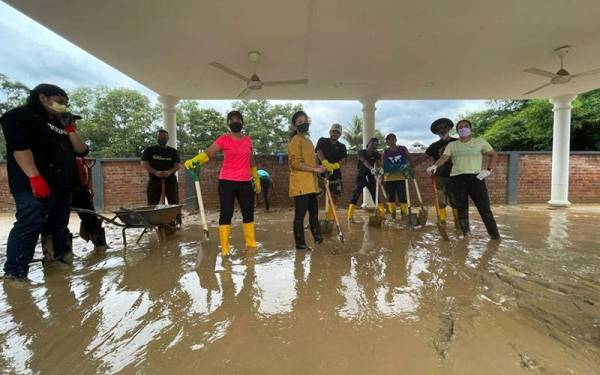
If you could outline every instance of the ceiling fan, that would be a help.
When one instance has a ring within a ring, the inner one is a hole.
[[[581,77],[588,76],[600,73],[600,68],[576,74],[571,74],[563,67],[563,59],[568,53],[571,46],[567,45],[556,48],[554,51],[558,56],[560,60],[560,69],[555,73],[540,69],[534,68],[525,69],[525,72],[545,77],[550,78],[549,82],[525,93],[522,95],[529,95],[548,86],[555,84],[565,84],[571,81],[571,79]]]
[[[210,62],[210,65],[226,73],[242,80],[247,83],[245,87],[236,98],[244,98],[253,90],[258,90],[265,86],[265,87],[276,86],[293,85],[308,84],[308,79],[287,80],[273,81],[266,81],[264,82],[260,80],[256,73],[256,66],[260,59],[261,53],[257,51],[250,51],[248,55],[249,60],[254,64],[254,74],[249,78],[218,62]]]

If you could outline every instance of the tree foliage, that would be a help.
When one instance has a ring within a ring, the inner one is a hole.
[[[0,116],[9,110],[20,105],[24,104],[29,94],[29,88],[20,82],[16,81],[12,81],[6,76],[0,73]],[[0,131],[0,161],[6,157],[6,146],[3,133]]]
[[[346,126],[346,130],[343,131],[343,138],[348,144],[348,150],[352,152],[357,152],[363,148],[363,119],[356,114],[352,119],[350,123]],[[381,143],[384,139],[384,135],[377,129],[375,129],[374,137],[376,137]]]

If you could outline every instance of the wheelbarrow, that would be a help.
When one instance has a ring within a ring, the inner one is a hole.
[[[169,234],[174,233],[177,229],[175,223],[178,216],[181,212],[183,205],[178,204],[174,205],[158,205],[138,207],[129,209],[122,207],[113,212],[114,217],[108,217],[91,210],[72,207],[71,211],[93,215],[101,219],[105,222],[122,228],[123,245],[127,246],[126,233],[126,229],[137,228],[144,228],[136,241],[138,243],[146,232],[156,228],[160,240],[165,239]]]

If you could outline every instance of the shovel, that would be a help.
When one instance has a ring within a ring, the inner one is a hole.
[[[328,219],[325,219],[320,221],[320,225],[321,233],[324,234],[329,234],[332,232],[334,223],[332,222]],[[329,211],[330,207],[329,201],[325,192],[325,208],[326,216]],[[328,181],[324,179],[324,184],[329,182]]]
[[[161,205],[165,205],[165,179],[163,178],[161,178],[161,193],[159,201],[160,206]]]
[[[408,182],[408,178],[404,179],[406,194],[407,199],[408,213],[407,222],[411,229],[415,229],[414,228],[418,221],[417,214],[413,214],[412,211],[412,206],[410,196],[410,186]]]
[[[413,181],[417,195],[420,208],[418,216],[418,224],[422,226],[425,226],[427,222],[428,215],[428,211],[427,210],[424,206],[422,198],[418,184],[415,178],[413,178]]]
[[[324,177],[324,185],[326,194],[326,198],[330,205],[332,209],[332,211],[334,215],[335,223],[338,233],[338,238],[340,242],[344,243],[344,236],[340,226],[335,206],[329,187],[329,181],[327,177]]]
[[[438,193],[435,174],[431,176],[432,181],[433,193],[434,204],[436,209],[437,219],[437,226],[440,233],[440,234],[444,240],[449,240],[448,234],[447,234],[445,222],[443,222],[440,218],[440,210],[438,197]]]
[[[375,205],[375,211],[374,215],[370,216],[368,220],[368,225],[371,226],[381,226],[382,221],[382,217],[379,214],[379,200],[380,180],[379,176],[376,177],[376,184]]]
[[[198,162],[194,164],[194,169],[189,171],[191,174],[194,181],[195,187],[201,218],[201,222],[203,229],[205,239],[208,240],[209,236],[208,226],[203,202],[201,190],[199,179],[201,166]]]

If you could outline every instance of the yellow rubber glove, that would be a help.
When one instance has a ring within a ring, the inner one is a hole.
[[[201,152],[191,159],[185,161],[184,164],[186,169],[194,169],[194,164],[197,163],[201,164],[201,165],[209,161],[209,157],[208,156],[205,152]]]
[[[336,163],[329,164],[333,167],[333,170],[339,170],[341,167],[339,163],[340,162],[336,162]]]
[[[327,160],[324,160],[320,163],[326,168],[327,172],[331,173],[335,170],[334,165]]]
[[[255,191],[258,195],[261,191],[261,183],[260,178],[258,174],[257,167],[251,167],[251,173],[253,178]]]

